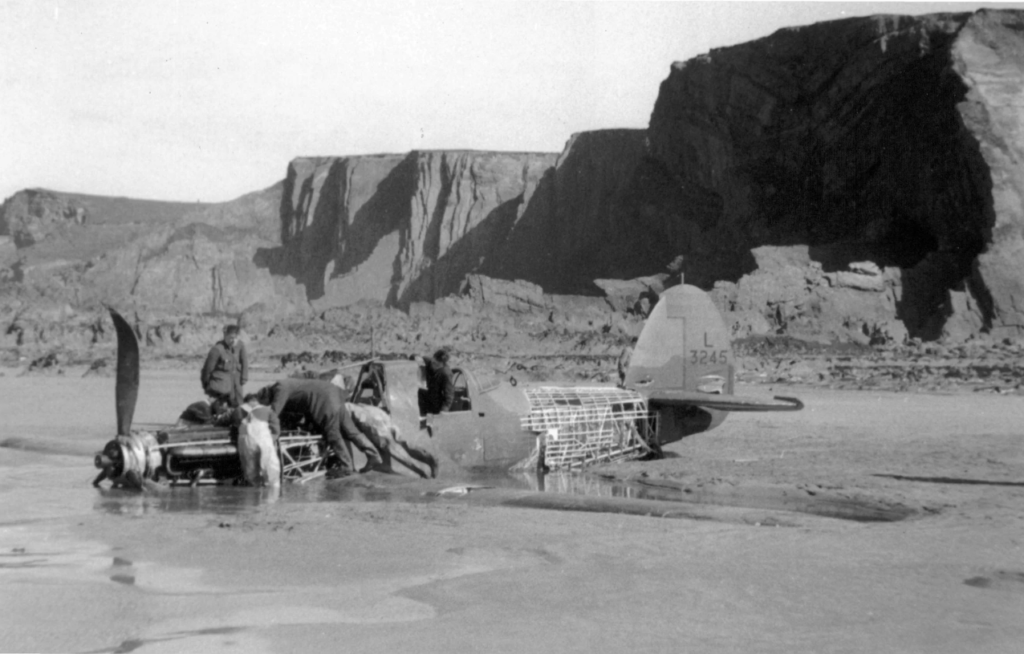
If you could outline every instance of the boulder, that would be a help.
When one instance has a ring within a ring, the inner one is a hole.
[[[825,273],[825,277],[831,286],[838,288],[850,288],[867,291],[882,292],[886,289],[886,281],[880,268],[873,262],[851,262],[849,266],[850,270],[831,273]]]
[[[668,275],[647,276],[628,280],[604,279],[596,279],[593,283],[604,292],[606,301],[613,311],[621,313],[629,313],[646,317],[657,302],[664,289]]]
[[[947,305],[949,315],[945,321],[942,330],[942,339],[949,343],[960,343],[969,340],[979,334],[984,327],[981,308],[969,289],[965,288],[961,290],[949,290]]]
[[[461,294],[469,298],[475,307],[487,306],[492,308],[505,310],[515,313],[528,313],[548,311],[552,308],[541,287],[535,284],[521,280],[500,280],[477,274],[472,274],[465,277]]]

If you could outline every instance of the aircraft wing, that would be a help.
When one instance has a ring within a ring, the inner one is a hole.
[[[648,404],[653,408],[660,406],[694,406],[725,411],[794,411],[802,409],[804,405],[798,398],[775,396],[770,402],[759,398],[742,397],[733,395],[714,394],[678,389],[659,389],[647,394]]]

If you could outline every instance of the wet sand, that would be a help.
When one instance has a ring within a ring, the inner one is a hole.
[[[4,408],[0,446],[0,651],[93,652],[267,651],[452,652],[618,652],[622,651],[779,652],[1017,652],[1024,639],[1024,407],[1017,397],[844,392],[815,389],[774,389],[803,398],[808,408],[798,413],[732,415],[721,428],[669,447],[670,459],[608,466],[597,472],[633,483],[609,487],[643,501],[644,492],[677,500],[677,519],[512,507],[508,502],[538,496],[522,489],[485,489],[454,497],[438,497],[438,483],[371,475],[358,480],[287,486],[277,498],[257,489],[205,487],[144,494],[93,489],[92,455],[114,431],[112,377],[17,377],[8,369],[0,379]],[[193,372],[144,370],[136,423],[167,423],[199,395]],[[829,506],[871,507],[900,520],[867,522],[827,517]],[[547,486],[601,487],[598,477],[549,479]]]

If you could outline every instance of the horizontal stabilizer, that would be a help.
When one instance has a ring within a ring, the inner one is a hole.
[[[678,389],[658,389],[648,394],[648,402],[652,409],[663,406],[698,406],[704,408],[733,412],[738,411],[796,411],[802,409],[804,405],[799,399],[788,397],[775,396],[771,402],[757,398],[746,398],[733,395],[714,394]]]

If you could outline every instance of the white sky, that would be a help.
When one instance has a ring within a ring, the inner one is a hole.
[[[146,199],[224,201],[268,186],[284,177],[288,161],[297,156],[404,152],[415,149],[466,149],[558,152],[573,132],[614,127],[646,128],[660,85],[673,61],[764,36],[780,28],[857,15],[969,10],[998,3],[535,2],[513,1],[448,2],[300,0],[134,0],[0,0],[0,199],[28,187]]]

